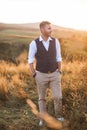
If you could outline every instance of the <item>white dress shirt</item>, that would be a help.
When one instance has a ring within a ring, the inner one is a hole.
[[[28,60],[28,62],[29,64],[34,62],[35,58],[35,54],[37,53],[37,48],[35,40],[34,40],[30,43],[29,47]],[[61,62],[62,60],[61,53],[60,44],[58,40],[56,38],[56,60],[57,62]],[[42,37],[40,35],[39,40],[40,41],[42,41],[42,43],[47,51],[48,51],[50,42],[49,41],[53,39],[50,37],[49,37],[47,41],[44,41]]]

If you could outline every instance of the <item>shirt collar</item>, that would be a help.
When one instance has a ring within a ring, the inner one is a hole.
[[[39,38],[39,41],[44,41],[41,35]],[[52,39],[50,36],[47,41],[53,40]]]

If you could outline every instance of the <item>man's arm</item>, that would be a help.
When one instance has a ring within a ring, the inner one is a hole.
[[[58,39],[56,39],[56,58],[57,62],[58,70],[61,74],[62,71],[62,62],[61,51],[60,44]]]

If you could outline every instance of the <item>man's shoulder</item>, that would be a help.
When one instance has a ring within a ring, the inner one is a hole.
[[[51,37],[54,41],[55,39],[55,42],[60,43],[60,40],[57,38]]]
[[[51,38],[50,36],[51,42],[55,43],[56,42],[56,38],[52,37]]]
[[[34,41],[37,43],[38,41],[39,43],[39,37],[37,37]]]
[[[31,41],[30,44],[31,46],[35,45],[36,41],[35,43],[35,39]]]
[[[56,43],[58,40],[57,38],[53,37],[51,37],[52,41]]]

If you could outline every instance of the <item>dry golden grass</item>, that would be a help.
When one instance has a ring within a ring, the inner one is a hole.
[[[0,77],[0,98],[2,99],[6,99],[7,97],[7,95],[9,91],[9,83],[7,79],[3,77]]]
[[[44,113],[46,114],[42,115],[38,112],[38,97],[36,85],[35,81],[31,75],[27,61],[28,48],[28,44],[32,39],[32,38],[37,36],[37,32],[36,31],[31,29],[28,33],[28,31],[18,30],[14,30],[8,29],[10,30],[5,30],[1,32],[0,33],[0,48],[1,46],[0,55],[1,60],[0,63],[0,129],[3,130],[44,130],[57,129],[62,127],[60,122],[56,121],[54,117],[53,105],[52,94],[51,96],[51,91],[47,91],[49,92],[47,99],[47,103],[48,113],[50,114]],[[57,37],[62,37],[61,42],[62,55],[63,59],[62,70],[62,80],[63,102],[63,115],[68,121],[69,119],[69,127],[64,128],[64,130],[87,130],[87,59],[87,44],[86,40],[83,40],[87,37],[85,36],[84,38],[78,34],[74,36],[72,32],[69,36],[69,32],[65,35],[65,31],[60,31],[59,36]],[[40,129],[38,125],[39,117],[40,117],[46,122],[46,126],[44,128]],[[2,49],[4,54],[2,56]],[[8,35],[11,37],[6,37]],[[29,37],[25,37],[29,35]]]
[[[74,61],[73,63],[71,62],[63,62],[62,67],[63,70],[62,75],[62,83],[63,97],[64,117],[70,121],[70,126],[66,128],[63,129],[67,130],[69,129],[73,130],[76,126],[75,123],[76,122],[77,122],[77,127],[79,124],[78,130],[80,130],[80,128],[86,130],[85,128],[85,124],[80,126],[80,120],[85,123],[87,119],[86,113],[87,107],[87,90],[86,92],[87,86],[87,82],[86,84],[87,78],[87,64],[86,62]],[[38,100],[37,97],[36,85],[34,80],[31,75],[28,64],[22,63],[21,63],[18,65],[17,66],[11,63],[1,62],[0,65],[0,100],[1,98],[2,100],[2,96],[6,98],[3,98],[5,100],[8,95],[9,99],[8,102],[10,102],[10,100],[13,100],[14,104],[16,102],[18,102],[19,105],[19,101],[21,106],[22,104],[23,103],[19,100],[28,99],[30,100],[30,102],[27,102],[32,109],[31,101],[33,103],[35,103],[37,107],[38,106],[37,101]],[[34,112],[35,116],[36,115],[38,121],[38,117],[42,117],[43,119],[46,123],[48,127],[48,128],[57,129],[60,127],[61,127],[61,123],[60,123],[53,118],[55,117],[52,117],[53,113],[52,114],[53,105],[51,95],[52,94],[48,94],[47,101],[49,105],[49,101],[50,103],[49,110],[48,108],[50,114],[52,115],[46,114],[44,116],[39,114],[37,108]],[[31,118],[31,114],[29,111],[29,115],[32,121],[33,121],[34,117],[32,116]],[[23,119],[23,120],[25,119],[25,123],[26,125],[28,119],[30,118],[26,119],[26,115]],[[27,112],[29,108],[26,108]],[[17,125],[18,129],[20,129],[18,126],[20,125]],[[38,126],[37,122],[35,125]],[[24,125],[23,128],[25,130]],[[46,126],[45,129],[47,129]],[[10,93],[10,98],[9,96]],[[25,108],[21,108],[24,109],[25,109]],[[16,119],[18,118],[17,116]],[[34,130],[34,125],[33,128]],[[75,122],[74,121],[75,120],[76,120]]]

